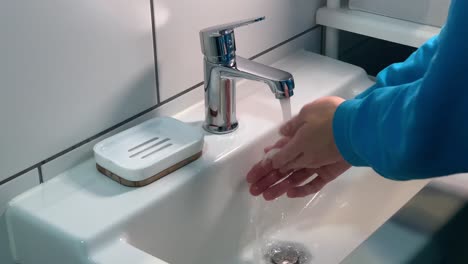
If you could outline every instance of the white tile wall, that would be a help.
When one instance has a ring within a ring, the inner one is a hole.
[[[12,175],[109,127],[156,104],[156,92],[150,0],[83,0],[79,1],[47,0],[24,0],[22,1],[2,1],[0,12],[0,119],[1,128],[0,145],[0,180]]]
[[[245,57],[249,57],[277,44],[315,25],[315,11],[324,2],[320,0],[228,0],[179,1],[169,0],[154,0],[155,6],[158,64],[160,94],[162,101],[203,80],[202,57],[198,32],[203,28],[214,25],[257,16],[266,16],[268,20],[243,28],[239,28],[236,32],[237,54]]]
[[[42,173],[44,181],[48,180],[90,158],[93,154],[92,147],[98,142],[118,132],[136,125],[155,116],[165,116],[174,115],[182,109],[185,109],[197,102],[202,102],[203,98],[203,89],[200,87],[164,105],[130,122],[123,126],[68,153],[42,166]],[[321,32],[320,27],[267,53],[256,59],[256,61],[267,64],[271,64],[285,56],[300,49],[306,49],[315,52],[320,52],[320,43],[316,40],[320,40]],[[200,119],[204,119],[201,115]]]
[[[13,261],[10,252],[4,214],[8,202],[13,198],[19,194],[39,184],[39,177],[37,169],[29,172],[5,184],[0,186],[0,263],[5,264],[13,264]]]

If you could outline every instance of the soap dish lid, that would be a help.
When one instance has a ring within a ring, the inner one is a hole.
[[[138,182],[143,181],[176,165],[202,152],[204,140],[202,129],[197,127],[192,126],[170,117],[159,117],[150,120],[103,140],[94,146],[94,154],[97,165],[125,180],[132,182]]]

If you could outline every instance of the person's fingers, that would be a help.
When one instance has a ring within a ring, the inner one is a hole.
[[[250,193],[255,196],[258,196],[271,186],[282,179],[286,176],[285,174],[281,174],[278,170],[274,170],[264,177],[262,178],[257,182],[250,186]]]
[[[314,169],[301,169],[303,170],[296,171],[294,172],[284,180],[277,184],[267,189],[263,194],[264,199],[268,201],[273,200],[281,196],[285,193],[292,187],[293,187],[297,186],[301,184],[316,172],[315,171]]]
[[[316,193],[322,189],[328,182],[318,175],[317,177],[310,182],[302,186],[294,187],[287,191],[287,196],[291,198],[298,198],[307,196]]]
[[[264,149],[264,153],[267,153],[273,149],[277,148],[281,148],[289,142],[290,138],[286,137],[284,137],[280,139],[273,145],[269,146],[265,148]]]
[[[272,164],[271,160],[266,160],[268,161],[261,161],[254,165],[248,173],[246,177],[247,182],[250,183],[255,183],[267,174],[272,171]]]
[[[308,162],[309,163],[304,154],[305,153],[299,153],[297,157],[293,160],[292,160],[284,166],[279,169],[281,173],[282,172],[283,173],[287,171],[295,170],[299,169],[310,168],[310,166],[308,166]]]
[[[287,122],[280,127],[280,134],[281,134],[286,137],[293,137],[297,131],[305,122],[303,116],[301,113],[295,116]]]
[[[299,141],[297,137],[296,137],[294,138],[293,138],[274,155],[271,158],[273,166],[274,169],[278,169],[283,167],[290,162],[294,160],[302,153],[300,150],[301,143]]]
[[[336,163],[322,167],[317,170],[317,172],[325,181],[329,182],[335,179],[346,171],[352,166],[345,161],[341,161]]]
[[[268,146],[264,148],[264,152],[265,154],[269,152],[276,147],[274,146],[276,145],[271,145],[269,146]]]
[[[321,190],[325,185],[334,180],[352,166],[343,160],[342,161],[315,169],[315,172],[319,175],[310,182],[302,186],[295,187],[288,190],[287,195],[291,198],[300,197],[304,197],[315,193]]]

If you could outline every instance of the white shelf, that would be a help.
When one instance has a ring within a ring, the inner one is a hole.
[[[324,7],[319,9],[317,13],[317,24],[337,29],[351,32],[389,41],[415,47],[419,47],[425,42],[433,36],[440,33],[440,28],[392,18],[361,11],[352,10],[344,8],[328,8]]]

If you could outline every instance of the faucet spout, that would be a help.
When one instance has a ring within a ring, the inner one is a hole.
[[[271,91],[277,99],[281,99],[288,98],[294,95],[294,79],[291,73],[275,68],[253,61],[237,56],[236,59],[236,67],[237,71],[232,75],[237,75],[237,77],[256,81],[260,81],[266,83],[270,87]]]

